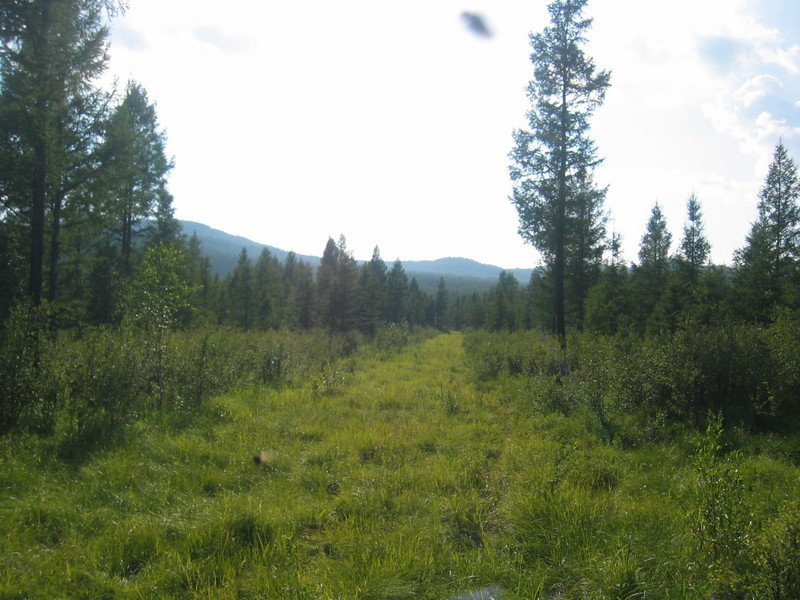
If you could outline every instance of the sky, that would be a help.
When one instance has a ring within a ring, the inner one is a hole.
[[[533,75],[528,37],[550,24],[546,0],[411,0],[391,4],[374,0],[301,0],[130,0],[127,12],[112,22],[108,78],[123,90],[128,79],[143,84],[156,108],[175,166],[168,179],[177,216],[300,254],[321,255],[328,238],[343,235],[356,259],[369,259],[377,245],[384,260],[420,260],[459,256],[506,268],[535,267],[540,254],[520,238],[508,171],[513,130],[527,127],[528,99],[524,90]],[[621,234],[625,259],[637,262],[639,244],[655,202],[662,206],[676,249],[686,221],[686,202],[693,192],[700,201],[714,264],[732,264],[734,251],[744,245],[776,145],[781,139],[795,162],[800,161],[800,1],[787,0],[590,0],[585,14],[594,20],[584,49],[599,69],[611,71],[611,86],[593,118],[591,134],[604,161],[595,173],[596,184],[607,187],[608,229]],[[460,14],[465,11],[482,14],[492,34],[489,38],[470,32]]]

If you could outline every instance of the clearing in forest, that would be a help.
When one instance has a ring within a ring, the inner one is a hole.
[[[21,448],[8,440],[1,448],[4,467],[0,472],[0,597],[397,599],[465,597],[474,590],[503,590],[503,598],[708,598],[697,572],[698,541],[690,515],[695,468],[685,444],[622,450],[602,440],[591,414],[541,414],[531,402],[531,382],[521,378],[476,384],[464,351],[462,334],[443,334],[389,354],[367,347],[298,385],[279,389],[251,388],[218,399],[181,431],[142,423],[120,447],[102,451],[80,463],[65,463],[48,453],[44,441]],[[794,473],[761,459],[762,495],[785,489]]]

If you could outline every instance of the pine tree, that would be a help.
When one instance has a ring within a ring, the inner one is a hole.
[[[540,251],[553,277],[554,330],[562,344],[566,345],[565,287],[568,265],[576,267],[573,273],[582,274],[584,265],[597,255],[597,245],[602,237],[592,233],[598,229],[605,190],[598,190],[592,182],[591,172],[599,163],[594,143],[588,136],[590,115],[602,103],[611,75],[606,71],[596,72],[593,61],[585,55],[581,47],[592,21],[581,16],[588,0],[555,0],[549,6],[551,25],[541,33],[531,35],[534,76],[528,87],[528,95],[534,107],[528,114],[530,130],[519,130],[514,133],[515,147],[509,155],[513,162],[510,173],[515,185],[511,199],[519,214],[519,234]],[[579,294],[584,294],[587,287],[579,282],[576,287]]]

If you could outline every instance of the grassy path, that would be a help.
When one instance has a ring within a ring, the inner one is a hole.
[[[460,335],[442,335],[388,358],[365,355],[331,369],[296,389],[246,391],[223,399],[192,427],[177,434],[155,430],[140,431],[127,447],[102,453],[81,465],[65,466],[37,445],[27,454],[8,444],[3,448],[0,561],[0,598],[108,597],[309,598],[380,598],[443,597],[493,581],[499,574],[483,540],[484,510],[492,463],[502,454],[503,424],[467,383]]]

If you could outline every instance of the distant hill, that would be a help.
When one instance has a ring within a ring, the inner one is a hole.
[[[265,246],[280,262],[284,262],[289,252],[272,246],[255,242],[243,237],[230,234],[197,222],[180,220],[183,231],[187,238],[196,233],[202,244],[203,253],[208,257],[211,263],[212,270],[222,278],[226,277],[235,267],[242,249],[246,249],[250,259],[255,262]],[[298,259],[316,266],[321,258],[305,255],[297,255]]]
[[[421,289],[429,293],[436,293],[440,279],[444,276],[446,288],[452,293],[482,293],[496,284],[503,269],[464,258],[442,258],[434,260],[414,261],[401,261],[409,279],[416,278]],[[210,259],[212,270],[222,278],[226,277],[235,267],[242,249],[246,248],[248,255],[252,261],[256,261],[265,246],[280,262],[284,262],[289,252],[269,245],[258,243],[243,237],[229,234],[197,222],[180,220],[183,232],[188,238],[196,233],[202,244],[202,251]],[[533,269],[514,269],[510,270],[524,285],[529,282]],[[315,267],[319,264],[320,257],[296,254],[297,258]],[[391,268],[391,261],[386,264]]]
[[[504,269],[491,265],[480,263],[470,259],[449,257],[434,260],[414,261],[408,261],[403,263],[407,272],[423,273],[446,274],[453,276],[491,280],[496,283],[500,274]],[[514,275],[523,283],[528,284],[534,269],[506,269]]]

